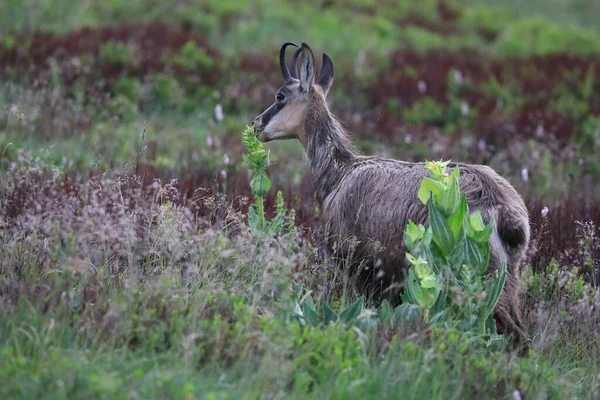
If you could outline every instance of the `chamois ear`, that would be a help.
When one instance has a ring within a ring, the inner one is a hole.
[[[323,53],[321,70],[317,79],[317,83],[323,90],[325,94],[327,94],[333,82],[334,72],[333,63],[330,57],[325,53]]]
[[[300,74],[300,86],[303,91],[308,91],[311,87],[313,85],[315,72],[315,66],[314,57],[311,49],[306,43],[302,43],[302,62]]]

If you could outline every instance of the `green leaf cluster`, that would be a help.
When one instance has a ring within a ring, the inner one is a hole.
[[[490,221],[486,226],[479,210],[470,214],[465,195],[460,193],[459,178],[459,167],[455,166],[452,172],[448,172],[449,162],[437,161],[424,164],[430,177],[424,178],[418,192],[418,199],[428,207],[428,227],[409,221],[404,234],[404,240],[408,249],[407,258],[410,265],[407,280],[407,288],[404,298],[404,307],[417,306],[421,309],[423,318],[430,323],[451,321],[460,329],[468,331],[472,330],[482,334],[497,334],[492,314],[503,288],[506,275],[506,266],[504,261],[499,271],[488,273],[490,250],[489,240],[494,231],[494,222]]]
[[[270,153],[265,150],[263,144],[257,140],[255,131],[251,126],[246,126],[243,135],[242,142],[247,152],[243,157],[246,165],[253,173],[250,183],[251,190],[255,198],[255,207],[251,205],[248,211],[248,223],[253,230],[272,236],[280,234],[285,229],[292,235],[295,231],[295,209],[288,212],[284,206],[283,196],[280,190],[277,194],[276,215],[271,221],[266,221],[264,209],[264,197],[271,188],[271,182],[266,172],[266,168],[270,165]]]

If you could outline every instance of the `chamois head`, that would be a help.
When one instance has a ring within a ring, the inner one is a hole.
[[[280,65],[285,84],[276,91],[276,102],[254,119],[253,126],[259,132],[258,139],[264,142],[280,139],[299,139],[304,145],[306,133],[304,129],[304,123],[307,112],[311,112],[310,107],[326,106],[325,98],[333,81],[333,64],[331,58],[324,53],[322,60],[322,66],[315,83],[315,62],[313,54],[309,46],[304,43],[294,52],[289,68],[285,59],[285,50],[288,45],[299,47],[292,42],[285,42],[280,49]],[[302,58],[299,77],[296,64],[300,54]]]

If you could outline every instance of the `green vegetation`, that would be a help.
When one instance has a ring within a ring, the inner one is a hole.
[[[154,0],[7,0],[0,2],[0,364],[0,399],[157,398],[192,399],[421,398],[592,399],[600,390],[600,291],[600,211],[596,205],[600,194],[600,39],[598,2],[583,0],[519,0],[292,1],[195,0],[168,2]],[[520,287],[526,325],[532,340],[528,354],[516,354],[506,337],[497,334],[491,314],[506,273],[486,274],[492,223],[486,226],[477,213],[470,213],[460,192],[458,167],[448,172],[444,163],[427,163],[430,173],[417,195],[428,207],[429,224],[404,227],[410,267],[402,305],[377,304],[357,291],[348,272],[326,256],[318,223],[320,209],[315,201],[302,147],[295,140],[262,146],[251,128],[239,131],[271,102],[281,80],[276,53],[284,40],[303,41],[333,57],[336,76],[330,96],[332,110],[355,135],[352,139],[363,152],[410,161],[450,159],[490,165],[515,186],[530,210],[532,237]]]
[[[277,200],[275,209],[276,215],[271,221],[266,221],[265,217],[264,202],[264,197],[269,191],[271,187],[271,181],[266,173],[266,169],[269,165],[270,161],[270,153],[264,150],[263,144],[258,141],[256,137],[256,133],[253,128],[246,126],[243,135],[242,141],[248,154],[242,155],[246,165],[254,174],[250,182],[250,188],[255,198],[256,211],[252,205],[248,208],[248,224],[253,230],[270,235],[279,235],[285,226],[292,236],[295,232],[295,211],[292,210],[288,213],[284,207],[283,198],[281,191],[277,192]]]
[[[506,275],[506,264],[504,263],[499,271],[488,275],[487,271],[490,255],[489,242],[494,229],[494,220],[485,227],[479,210],[470,215],[465,195],[460,193],[459,176],[459,166],[455,167],[450,175],[446,170],[448,162],[427,162],[426,167],[431,177],[424,179],[419,190],[419,199],[428,206],[428,228],[410,221],[405,233],[405,241],[410,253],[406,254],[410,264],[404,305],[414,304],[422,308],[424,321],[447,322],[455,322],[459,329],[481,333],[497,335],[493,313],[505,283]]]

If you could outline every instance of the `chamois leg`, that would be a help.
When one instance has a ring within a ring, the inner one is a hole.
[[[518,346],[525,345],[528,341],[528,337],[521,313],[520,301],[518,293],[519,275],[519,265],[521,257],[513,255],[507,255],[497,235],[493,235],[490,241],[490,265],[487,267],[489,272],[495,271],[499,269],[501,265],[501,260],[505,259],[507,263],[507,273],[504,288],[494,311],[494,318],[496,322],[498,332],[502,334],[513,334],[515,342]]]
[[[385,272],[387,270],[381,266],[375,266],[371,263],[362,265],[356,275],[356,287],[359,293],[364,294],[367,299],[371,300],[374,304],[378,306],[386,299],[393,308],[400,304],[400,292],[402,287],[403,277],[399,276],[393,276]]]

